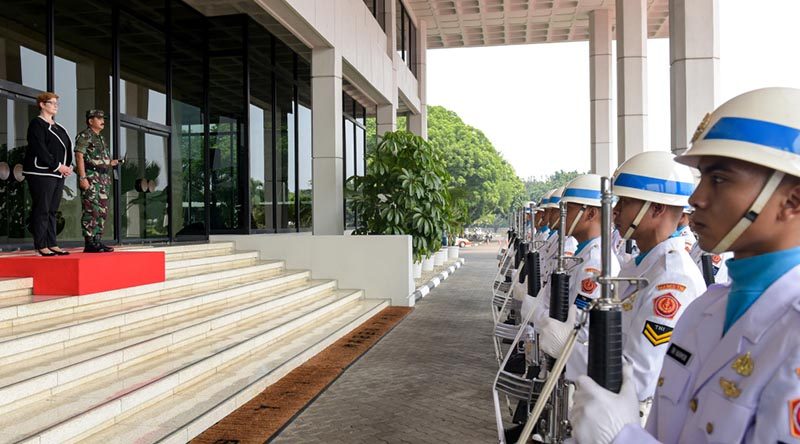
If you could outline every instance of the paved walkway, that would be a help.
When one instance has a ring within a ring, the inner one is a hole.
[[[496,443],[496,436],[490,387],[497,369],[491,341],[492,324],[489,303],[490,284],[496,270],[496,244],[461,250],[467,264],[416,304],[417,308],[400,324],[348,370],[274,440],[274,444],[317,443],[337,444],[370,443]]]

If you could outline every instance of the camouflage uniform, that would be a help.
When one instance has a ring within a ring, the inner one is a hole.
[[[84,237],[98,237],[103,234],[105,221],[107,216],[108,196],[111,180],[112,167],[109,149],[102,135],[95,133],[91,128],[87,128],[77,135],[75,145],[75,152],[83,154],[86,177],[89,183],[89,189],[81,191],[83,211],[81,221]]]

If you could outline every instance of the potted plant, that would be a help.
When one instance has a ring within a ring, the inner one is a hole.
[[[412,236],[412,251],[415,264],[421,262],[423,271],[427,264],[424,260],[440,249],[442,235],[445,229],[448,200],[446,185],[451,180],[439,150],[420,137],[405,131],[385,132],[381,141],[367,156],[367,171],[365,175],[348,178],[348,199],[358,217],[358,224],[353,235],[407,234]]]
[[[457,240],[462,233],[468,220],[468,210],[464,199],[466,192],[461,188],[451,188],[448,193],[448,205],[446,215],[447,249],[448,260],[458,259],[460,246],[457,244]]]

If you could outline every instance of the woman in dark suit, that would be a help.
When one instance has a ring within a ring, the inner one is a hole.
[[[33,119],[28,127],[27,138],[28,143],[23,164],[23,171],[29,186],[32,202],[31,225],[35,248],[41,256],[65,255],[70,254],[56,246],[56,215],[60,204],[65,178],[72,174],[73,157],[71,139],[65,128],[56,122],[54,118],[58,111],[58,95],[51,92],[45,92],[36,97],[40,111],[39,116]]]

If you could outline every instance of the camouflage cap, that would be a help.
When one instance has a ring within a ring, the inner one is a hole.
[[[105,118],[105,115],[103,110],[93,109],[91,110],[86,111],[86,119],[89,119],[93,117],[100,118]]]

